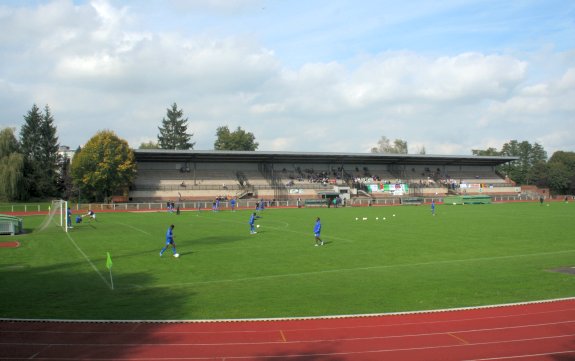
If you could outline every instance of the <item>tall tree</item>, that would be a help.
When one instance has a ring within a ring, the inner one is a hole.
[[[14,130],[10,128],[5,128],[0,131],[0,180],[0,199],[5,200],[15,200],[23,197],[23,179],[24,157],[19,151],[19,144],[14,134]]]
[[[48,105],[46,105],[44,111],[43,119],[40,128],[40,153],[38,157],[38,160],[42,166],[40,169],[40,181],[39,188],[42,195],[47,196],[55,196],[56,194],[58,178],[58,169],[60,165],[60,157],[58,152],[59,148],[58,138],[56,134],[56,128],[54,124],[54,120]]]
[[[217,138],[214,144],[214,150],[227,150],[250,151],[255,151],[259,144],[255,141],[255,137],[253,133],[247,132],[239,127],[235,131],[231,132],[227,126],[221,126],[217,128],[216,134]]]
[[[371,148],[371,153],[376,153],[399,154],[408,154],[408,145],[406,140],[396,139],[392,144],[390,140],[386,137],[382,136],[378,143],[376,147]]]
[[[183,110],[179,110],[176,103],[173,103],[172,107],[167,109],[167,118],[162,118],[162,126],[158,128],[160,133],[158,136],[158,143],[160,148],[163,149],[182,150],[193,149],[195,142],[191,144],[190,140],[193,134],[187,134],[188,123],[188,118],[183,119]]]
[[[53,117],[47,104],[44,113],[34,104],[32,108],[24,117],[24,124],[21,128],[20,137],[21,151],[25,158],[24,173],[26,194],[31,197],[37,197],[42,198],[56,195],[57,185],[57,172],[59,159],[58,150],[59,146]]]
[[[42,197],[41,190],[42,164],[40,160],[42,152],[41,150],[42,138],[41,132],[43,116],[39,108],[34,104],[32,108],[24,117],[24,123],[20,130],[20,137],[21,151],[24,157],[24,188],[26,197]]]
[[[134,154],[126,141],[117,137],[114,132],[107,130],[99,132],[89,140],[83,148],[75,154],[71,166],[72,179],[75,185],[78,186],[82,193],[87,199],[97,201],[108,201],[110,196],[115,195],[123,195],[127,192],[135,177],[136,173],[136,168]]]
[[[24,117],[24,123],[20,130],[20,141],[22,153],[26,156],[27,159],[38,159],[41,154],[41,139],[42,137],[41,132],[43,117],[41,110],[40,110],[35,103],[32,108]]]

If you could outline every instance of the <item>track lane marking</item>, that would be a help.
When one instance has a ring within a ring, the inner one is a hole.
[[[452,333],[447,333],[447,335],[451,336],[451,337],[456,339],[457,340],[462,344],[466,345],[470,343],[468,342],[462,338],[461,338],[457,336]]]
[[[375,336],[365,337],[330,338],[290,341],[286,340],[278,341],[247,342],[207,343],[171,343],[168,345],[177,346],[237,346],[260,345],[289,344],[309,344],[331,342],[342,342],[374,340],[385,340],[421,337],[440,336],[451,336],[461,341],[458,346],[468,345],[469,346],[496,343],[500,342],[504,343],[524,341],[524,339],[516,339],[501,341],[493,341],[474,343],[467,342],[453,335],[449,332],[433,332],[429,333]],[[44,345],[70,346],[74,345],[81,346],[131,346],[149,346],[164,345],[159,343],[136,343],[114,344],[106,343],[96,344],[84,343],[72,344],[64,343],[60,344],[48,343],[0,342],[0,345],[33,345],[37,346]],[[555,325],[567,323],[575,323],[575,320],[548,324],[523,326],[503,327],[476,329],[460,331],[456,331],[456,333],[472,333],[511,330],[522,328]],[[539,339],[548,339],[561,338],[571,336],[575,336],[575,333],[563,334],[526,339],[526,340]],[[283,331],[279,329],[280,335],[284,336]],[[265,333],[272,334],[276,332],[270,331]],[[130,333],[120,333],[123,335],[130,335]],[[80,332],[74,332],[73,334]]]

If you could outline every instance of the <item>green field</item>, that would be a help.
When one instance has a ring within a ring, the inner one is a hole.
[[[20,248],[0,248],[0,318],[115,319],[188,319],[255,318],[377,313],[438,309],[529,301],[575,296],[575,275],[550,271],[560,267],[575,266],[575,203],[557,203],[541,206],[537,203],[439,206],[434,217],[427,206],[411,206],[326,209],[268,209],[263,211],[258,235],[250,235],[248,223],[250,211],[184,212],[180,215],[161,213],[99,213],[97,222],[76,225],[68,234],[55,225],[41,232],[33,230],[46,216],[24,216],[24,225],[28,233],[18,236],[3,236],[0,241],[19,240]],[[168,250],[160,259],[159,250],[164,246],[164,234],[171,223],[175,224],[174,234],[181,258],[175,259]],[[317,215],[322,218],[324,247],[314,247],[313,227]],[[111,253],[114,290],[106,264],[106,251]]]

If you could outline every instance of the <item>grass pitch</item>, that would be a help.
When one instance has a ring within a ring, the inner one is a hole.
[[[551,272],[555,268],[575,266],[575,204],[557,203],[541,206],[537,203],[460,206],[437,205],[435,217],[427,206],[353,208],[269,209],[262,212],[257,235],[250,235],[248,222],[251,210],[209,212],[184,212],[180,215],[161,213],[99,213],[97,222],[78,224],[67,234],[55,225],[41,232],[33,231],[45,217],[25,217],[24,224],[30,233],[14,237],[2,237],[0,241],[18,240],[22,246],[14,249],[0,248],[0,318],[106,319],[206,319],[284,317],[394,312],[486,305],[575,296],[575,275]],[[165,243],[165,232],[172,222],[180,258],[173,258],[169,249],[161,258],[158,253]],[[322,219],[324,246],[314,247],[313,227],[317,216]],[[105,253],[110,252],[112,260],[113,291]]]

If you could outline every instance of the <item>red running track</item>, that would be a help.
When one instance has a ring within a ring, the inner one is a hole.
[[[549,360],[558,361],[575,360],[575,298],[545,302],[449,311],[357,317],[253,321],[188,322],[88,322],[4,320],[0,322],[0,360],[181,360],[290,360],[337,361],[360,360],[443,360]]]

